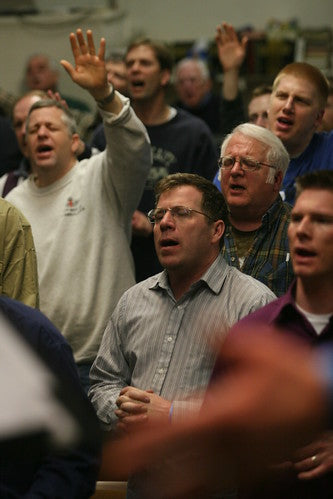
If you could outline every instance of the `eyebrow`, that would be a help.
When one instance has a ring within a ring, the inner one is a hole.
[[[328,213],[324,212],[316,211],[307,212],[305,213],[302,211],[293,210],[291,213],[291,217],[296,216],[304,217],[304,216],[308,215],[313,218],[323,217],[327,219],[328,220],[332,220],[333,223],[333,214]]]

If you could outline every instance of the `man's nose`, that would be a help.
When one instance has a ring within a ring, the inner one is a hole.
[[[236,174],[243,173],[243,168],[242,170],[241,162],[239,158],[235,158],[235,162],[230,171],[232,174]]]
[[[292,96],[291,96],[287,98],[284,105],[284,109],[288,111],[288,112],[292,112],[294,109],[294,100]]]
[[[45,136],[47,133],[47,127],[44,125],[40,125],[42,126],[39,126],[37,134],[39,135],[37,136]]]
[[[261,114],[259,114],[255,124],[262,127],[266,128],[267,126],[268,119],[267,115]]]
[[[166,210],[165,214],[164,214],[162,219],[160,222],[160,226],[161,230],[163,230],[170,227],[174,225],[174,218],[172,215],[170,210]]]
[[[140,62],[138,61],[134,61],[132,65],[131,66],[130,71],[134,72],[139,70],[140,68]]]
[[[308,217],[303,217],[301,221],[298,223],[297,228],[297,235],[300,236],[310,236],[311,232],[312,225]]]

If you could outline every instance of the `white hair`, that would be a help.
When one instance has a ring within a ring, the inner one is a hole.
[[[205,81],[209,80],[210,78],[210,72],[207,64],[201,59],[196,58],[192,57],[188,57],[181,59],[177,64],[175,68],[175,81],[179,80],[178,79],[178,74],[180,70],[190,64],[195,64],[198,68],[200,72],[201,78]]]
[[[250,123],[244,123],[234,128],[232,132],[226,136],[221,146],[221,156],[223,156],[232,137],[237,133],[239,133],[245,136],[255,139],[265,145],[268,149],[266,157],[266,161],[276,167],[276,171],[270,167],[267,179],[267,183],[273,183],[276,172],[280,171],[283,178],[289,164],[290,158],[288,152],[279,138],[266,128]],[[221,180],[221,176],[219,171],[219,180]]]

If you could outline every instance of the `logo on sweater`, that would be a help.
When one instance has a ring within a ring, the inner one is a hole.
[[[70,216],[77,215],[85,209],[81,204],[79,199],[76,200],[71,197],[70,196],[67,200],[65,208],[65,216]]]

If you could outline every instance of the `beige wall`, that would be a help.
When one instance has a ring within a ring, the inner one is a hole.
[[[333,0],[200,0],[121,0],[117,2],[130,13],[130,22],[132,27],[145,28],[150,36],[168,40],[186,40],[201,37],[211,37],[214,32],[216,25],[222,21],[228,21],[239,27],[250,24],[259,29],[264,29],[268,20],[274,18],[281,20],[288,20],[296,17],[302,27],[319,27],[327,24],[333,27]]]
[[[79,27],[93,29],[97,40],[102,36],[106,36],[108,48],[125,45],[130,38],[139,34],[143,34],[166,41],[179,40],[190,40],[200,38],[209,39],[213,37],[216,25],[223,20],[231,21],[236,27],[252,24],[256,29],[264,29],[269,19],[289,20],[296,17],[301,27],[319,27],[333,24],[333,2],[329,0],[273,0],[158,0],[118,0],[119,9],[115,14],[109,9],[92,10],[74,14],[66,15],[57,11],[37,16],[23,17],[0,17],[0,86],[15,93],[21,93],[21,83],[26,59],[30,54],[40,52],[48,53],[56,59],[67,58],[72,60],[68,38],[69,33]],[[74,85],[59,64],[61,75],[61,91],[87,100],[85,92]],[[72,5],[70,0],[62,0],[62,4]],[[45,1],[45,5],[52,6],[52,2]]]

